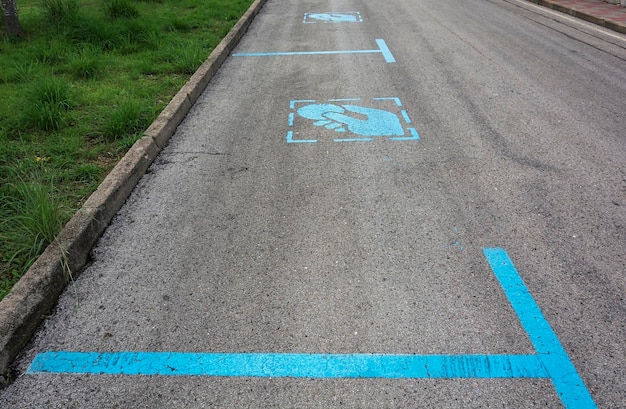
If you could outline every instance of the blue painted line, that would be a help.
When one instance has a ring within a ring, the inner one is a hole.
[[[390,100],[395,102],[398,107],[402,107],[403,105],[401,101],[398,97],[380,97],[378,98],[373,98],[373,100],[379,101]]]
[[[410,118],[406,110],[401,110],[401,114],[408,125],[412,123]]]
[[[411,135],[410,137],[397,137],[389,138],[390,140],[397,141],[419,140],[420,140],[420,136],[418,132],[417,132],[415,128],[407,128],[407,129]]]
[[[291,100],[290,103],[290,109],[295,109],[296,105],[296,104],[301,103],[312,103],[317,101],[315,100]]]
[[[550,377],[561,400],[565,407],[573,409],[593,408],[597,407],[583,381],[578,374],[567,353],[562,346],[558,338],[543,315],[506,252],[500,248],[485,248],[483,251],[485,256],[511,304],[536,351],[538,356]]]
[[[289,56],[312,55],[324,55],[347,54],[354,54],[377,53],[382,51],[380,50],[347,50],[343,51],[316,51],[294,52],[266,52],[244,53],[240,53],[232,54],[233,57],[257,57],[280,56]]]
[[[536,351],[535,355],[400,355],[354,354],[224,353],[150,352],[45,352],[37,355],[28,370],[28,374],[53,373],[183,376],[260,377],[345,378],[550,378],[565,409],[592,409],[597,407],[565,350],[530,293],[506,252],[500,248],[486,248],[482,251]]]
[[[380,39],[376,39],[376,41],[379,47],[381,52],[382,52],[386,62],[391,63],[395,63],[396,61],[391,52],[387,46],[384,40]]]
[[[294,113],[289,113],[288,122],[288,126],[293,127],[294,123]]]
[[[44,373],[183,376],[330,378],[539,378],[546,378],[547,374],[536,357],[531,355],[390,355],[364,354],[291,354],[269,353],[196,353],[174,352],[112,352],[106,353],[84,352],[46,352],[38,354],[28,370],[29,374]]]
[[[335,139],[332,141],[337,142],[370,142],[374,140],[373,138],[345,138],[343,139]]]
[[[379,47],[377,50],[348,50],[326,51],[315,51],[293,52],[264,52],[242,53],[235,53],[230,55],[233,57],[262,57],[285,56],[317,55],[328,55],[351,54],[359,54],[382,53],[386,62],[391,63],[395,63],[396,61],[383,39],[377,39],[376,41]]]
[[[359,98],[346,98],[344,99],[330,99],[327,101],[332,102],[348,102],[357,101],[361,101],[361,99]]]
[[[315,143],[318,141],[316,140],[294,140],[293,137],[293,131],[289,131],[287,132],[286,141],[288,143]]]

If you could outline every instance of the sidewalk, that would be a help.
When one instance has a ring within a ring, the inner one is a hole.
[[[578,18],[583,19],[621,33],[626,33],[626,8],[619,5],[610,4],[600,0],[528,0],[528,1],[550,8],[566,13]]]

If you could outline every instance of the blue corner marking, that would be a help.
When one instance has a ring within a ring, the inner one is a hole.
[[[286,139],[287,143],[315,143],[318,141],[316,140],[294,140],[293,137],[293,131],[289,130],[287,133]]]
[[[392,379],[407,378],[442,379],[493,378],[547,378],[551,380],[561,401],[566,409],[592,409],[597,407],[590,394],[556,335],[549,325],[506,252],[500,248],[484,248],[483,253],[537,353],[528,355],[429,355],[339,354],[261,353],[198,353],[176,352],[72,352],[64,351],[39,353],[29,367],[27,374],[57,373],[74,374],[188,376],[332,378],[383,378]]]
[[[294,100],[290,101],[290,107],[291,109],[295,109],[296,105],[299,103],[310,103],[317,102],[314,100]]]
[[[396,61],[394,57],[383,39],[376,39],[376,43],[377,43],[381,52],[382,52],[386,62],[391,63],[395,63]]]
[[[596,408],[595,403],[558,338],[543,315],[506,252],[499,248],[487,248],[483,250],[485,256],[511,304],[536,351],[538,357],[549,375],[562,402],[566,408]]]
[[[419,135],[415,128],[407,128],[407,130],[412,135],[409,137],[399,137],[389,138],[390,140],[395,141],[403,141],[416,140],[420,140],[420,136]]]
[[[395,102],[395,103],[398,107],[402,107],[403,105],[401,101],[398,97],[382,97],[377,98],[373,98],[374,101],[384,101],[389,100]]]
[[[319,51],[280,52],[262,52],[240,53],[234,53],[230,55],[233,57],[265,57],[288,56],[319,55],[330,55],[353,54],[363,54],[382,53],[383,57],[387,63],[395,63],[396,61],[393,55],[387,46],[384,40],[380,39],[375,39],[379,49],[365,50],[341,50]]]

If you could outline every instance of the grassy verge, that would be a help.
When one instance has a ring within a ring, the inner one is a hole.
[[[100,182],[153,120],[251,4],[253,0],[23,0],[18,2],[21,23],[26,35],[22,40],[10,40],[0,30],[0,300],[6,294]]]

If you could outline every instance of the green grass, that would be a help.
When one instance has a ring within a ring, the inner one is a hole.
[[[31,129],[50,132],[51,131],[58,131],[66,125],[68,120],[68,111],[71,109],[72,105],[70,84],[63,79],[52,75],[39,78],[33,78],[29,82],[29,86],[23,88],[22,105],[20,108],[21,119],[18,125],[20,129],[26,130]]]
[[[23,273],[21,266],[31,265],[48,244],[52,243],[67,216],[67,210],[62,207],[56,199],[53,183],[42,183],[39,172],[35,172],[26,179],[17,176],[18,182],[5,185],[0,194],[0,242],[4,243],[3,247],[7,256],[2,260],[6,270],[4,274],[4,280],[0,281],[0,291],[7,292]],[[39,158],[38,163],[47,162],[49,158]]]
[[[25,39],[9,39],[0,28],[0,300],[23,274],[110,170],[138,138],[250,5],[253,0],[24,0],[19,3],[20,20],[25,34]]]
[[[112,20],[123,18],[135,18],[139,16],[139,12],[137,8],[132,4],[130,0],[109,0],[105,2],[105,10],[108,17]]]

